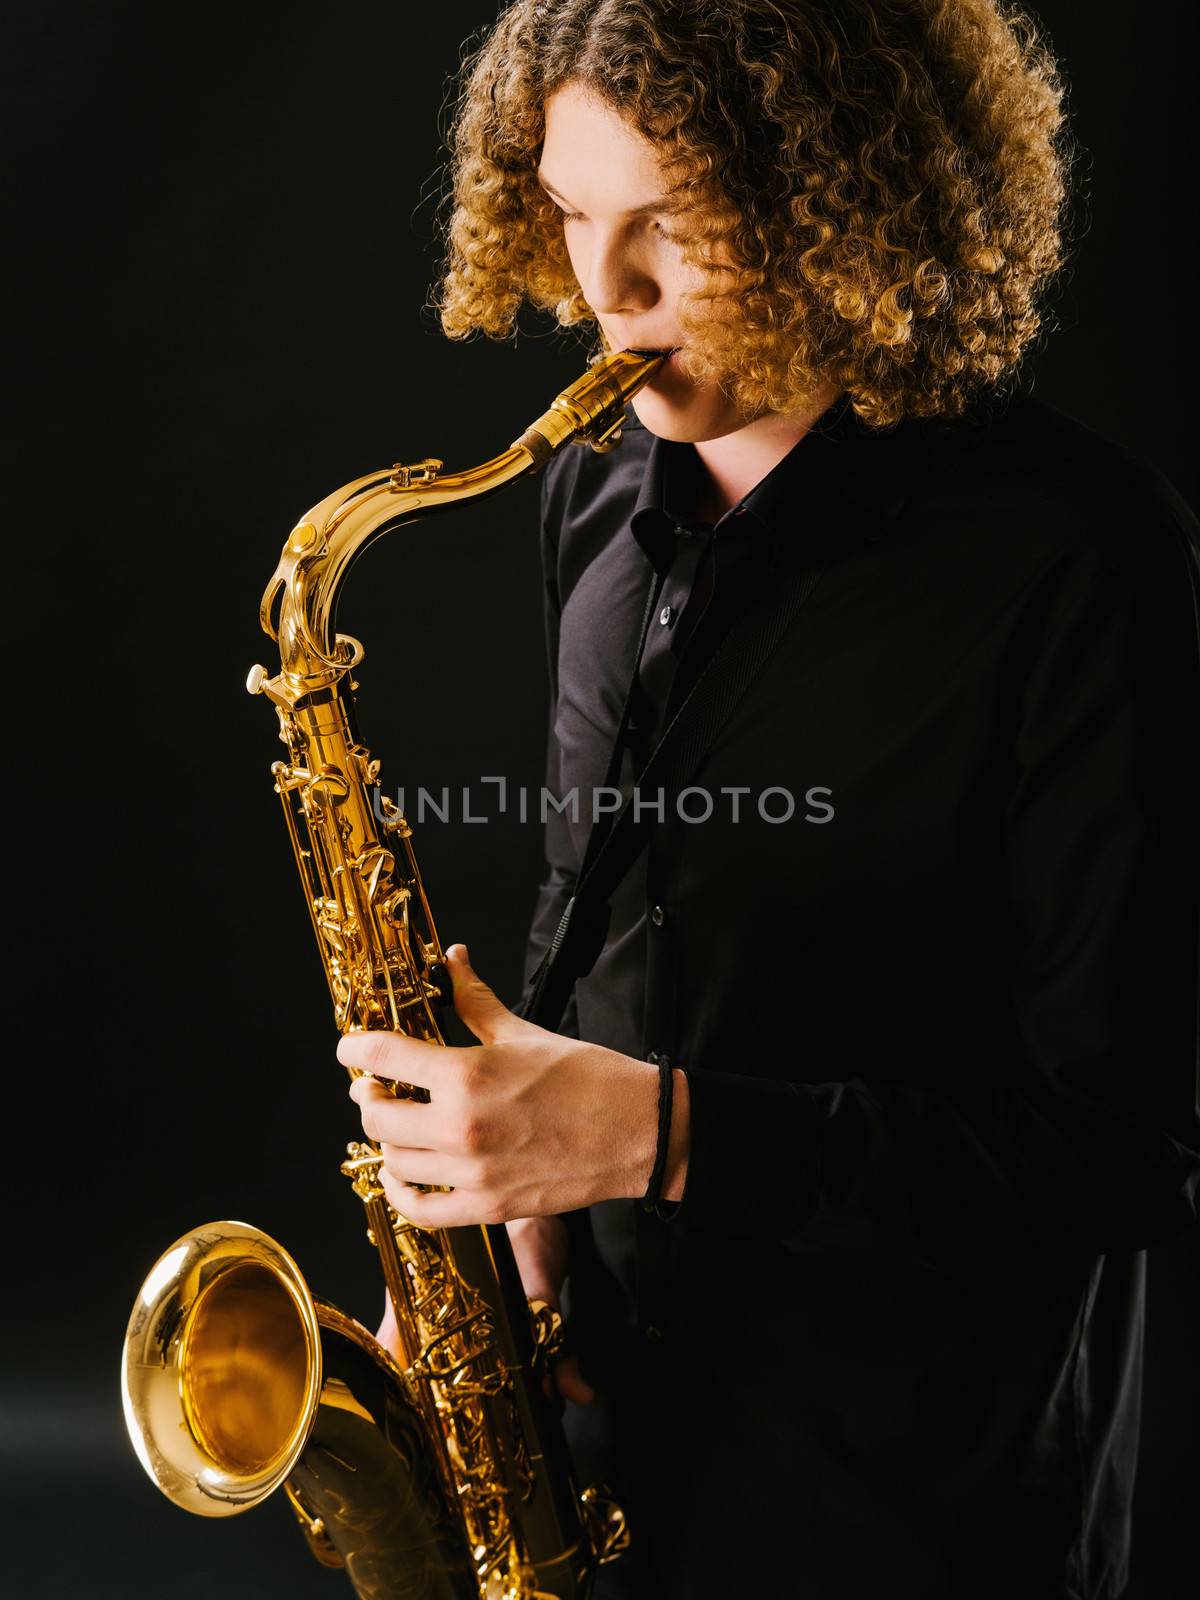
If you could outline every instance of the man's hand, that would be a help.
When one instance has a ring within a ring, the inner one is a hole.
[[[560,1216],[517,1219],[507,1224],[507,1231],[526,1297],[531,1300],[541,1300],[561,1312],[561,1294],[567,1271],[567,1229]],[[582,1377],[576,1356],[568,1351],[555,1360],[545,1382],[547,1396],[551,1397],[555,1389],[564,1399],[586,1405],[595,1399],[595,1392]],[[402,1357],[396,1319],[390,1296],[385,1295],[384,1313],[375,1337],[398,1362]]]
[[[383,1316],[375,1336],[377,1340],[399,1363],[403,1364],[403,1358],[394,1308],[389,1294],[385,1294],[385,1300]]]
[[[561,1311],[561,1294],[567,1271],[567,1229],[560,1216],[522,1218],[508,1222],[507,1231],[526,1296],[549,1304],[557,1311]],[[564,1399],[580,1404],[591,1403],[596,1393],[581,1376],[576,1355],[566,1352],[553,1362],[547,1385],[548,1394],[553,1386]]]
[[[449,1048],[396,1033],[370,1032],[348,1035],[339,1042],[338,1057],[344,1066],[427,1089],[430,1103],[396,1099],[370,1077],[356,1078],[349,1092],[360,1107],[365,1133],[380,1144],[385,1159],[381,1179],[391,1206],[421,1227],[459,1226],[555,1215],[608,1199],[641,1197],[648,1183],[657,1145],[658,1069],[600,1046],[566,1038],[515,1017],[473,971],[464,945],[446,951],[457,1013],[481,1042],[480,1047]],[[681,1196],[687,1161],[686,1079],[677,1071],[671,1150],[665,1199]],[[410,1183],[449,1187],[453,1193],[420,1193]]]

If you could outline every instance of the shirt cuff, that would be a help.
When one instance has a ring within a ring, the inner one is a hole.
[[[689,1068],[690,1148],[684,1196],[663,1220],[692,1229],[731,1232],[796,1232],[816,1210],[819,1191],[819,1114],[807,1104],[799,1086],[788,1082]]]

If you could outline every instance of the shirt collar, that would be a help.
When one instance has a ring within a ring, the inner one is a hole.
[[[716,527],[719,538],[766,533],[802,538],[806,548],[825,550],[851,539],[874,541],[883,537],[908,498],[934,432],[945,428],[945,423],[910,418],[883,430],[869,426],[858,417],[844,394]],[[669,565],[677,527],[702,537],[713,531],[679,508],[692,506],[699,461],[691,446],[653,436],[630,524],[634,536],[657,566]]]

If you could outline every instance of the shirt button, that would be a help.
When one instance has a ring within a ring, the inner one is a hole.
[[[662,927],[665,921],[665,909],[660,905],[655,905],[651,911],[651,921],[657,927]]]
[[[674,614],[672,607],[669,605],[664,605],[659,615],[659,620],[660,624],[665,626],[669,625]]]
[[[659,1054],[655,1051],[650,1051],[646,1058],[648,1064],[657,1065],[659,1061]]]
[[[644,1331],[646,1338],[654,1342],[660,1342],[663,1338],[663,1334],[661,1329],[654,1325],[648,1325]]]

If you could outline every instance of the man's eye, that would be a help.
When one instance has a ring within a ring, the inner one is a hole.
[[[672,238],[671,229],[663,222],[656,218],[651,217],[647,219],[652,230],[667,238]],[[560,209],[560,218],[563,223],[583,221],[587,220],[586,214],[576,211],[568,211]]]

